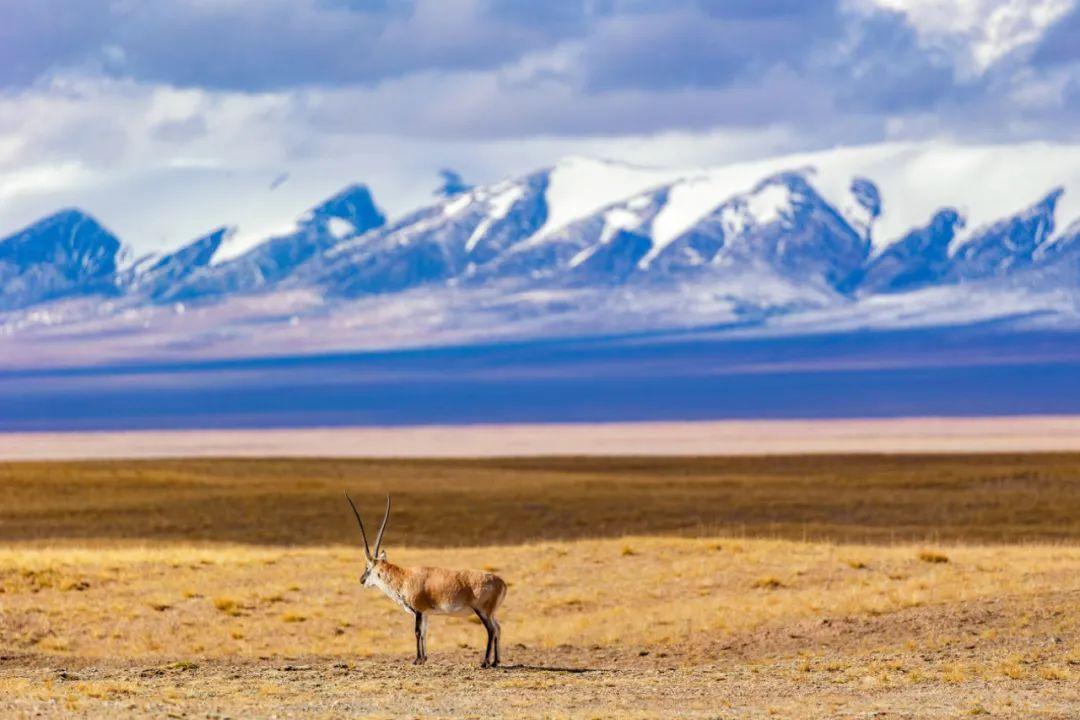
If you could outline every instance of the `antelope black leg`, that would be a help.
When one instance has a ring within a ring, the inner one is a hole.
[[[487,632],[487,643],[484,658],[481,667],[487,668],[492,666],[490,660],[494,644],[495,632],[490,620],[482,614],[479,610],[474,610],[484,626]]]
[[[421,626],[421,646],[422,656],[425,663],[427,659],[427,647],[426,638],[428,627],[428,618],[424,616]]]
[[[501,637],[501,627],[496,619],[492,616],[491,621],[494,628],[494,659],[491,667],[496,667],[500,665],[501,661],[500,653]]]
[[[415,616],[416,655],[413,665],[420,665],[424,663],[425,659],[423,648],[423,614],[416,611]]]

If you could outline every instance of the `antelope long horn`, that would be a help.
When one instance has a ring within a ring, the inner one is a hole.
[[[375,557],[378,558],[384,532],[386,528],[390,513],[390,508],[391,506],[389,493],[388,493],[386,508],[383,521],[377,535],[375,546]]]
[[[345,496],[351,507],[359,525],[362,536],[363,537],[365,553],[368,559],[372,559],[372,554],[368,542],[365,529],[359,512],[346,491]],[[381,538],[381,530],[380,532],[380,540]]]

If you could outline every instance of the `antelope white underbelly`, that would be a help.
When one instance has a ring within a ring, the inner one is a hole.
[[[445,606],[432,608],[429,612],[433,614],[460,616],[464,616],[472,614],[473,610],[470,606],[462,604],[454,604]]]

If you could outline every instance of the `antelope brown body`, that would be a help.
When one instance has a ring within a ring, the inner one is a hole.
[[[366,565],[360,582],[367,587],[376,587],[413,616],[415,620],[416,650],[415,664],[422,664],[427,660],[426,637],[428,616],[432,614],[465,615],[476,614],[487,631],[488,637],[482,667],[496,667],[501,663],[500,651],[501,629],[495,615],[507,592],[507,585],[501,578],[489,572],[423,567],[406,568],[390,563],[381,549],[382,539],[390,513],[390,499],[388,495],[384,518],[376,539],[374,554],[370,550],[361,516],[346,492],[346,497],[358,521],[364,541]]]

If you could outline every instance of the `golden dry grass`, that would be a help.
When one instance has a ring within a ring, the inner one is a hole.
[[[479,624],[451,617],[432,621],[429,666],[412,668],[412,620],[379,594],[359,588],[357,549],[177,545],[7,548],[0,552],[0,641],[8,654],[0,662],[0,714],[165,715],[213,710],[242,717],[395,714],[446,716],[651,717],[672,713],[697,717],[864,717],[867,706],[890,710],[932,707],[917,717],[957,717],[979,705],[1001,717],[1065,717],[1080,705],[1080,548],[1066,545],[949,546],[950,563],[926,563],[920,546],[839,545],[790,541],[629,537],[618,539],[460,549],[395,549],[394,560],[462,566],[493,565],[512,582],[503,617],[508,670],[486,675],[476,669],[484,637]]]
[[[555,648],[562,645],[644,648],[723,639],[806,620],[855,616],[881,616],[908,609],[1005,598],[1020,604],[1042,597],[1080,593],[1080,548],[1062,545],[950,547],[951,563],[925,563],[919,546],[868,546],[753,539],[634,538],[456,549],[390,549],[394,562],[455,567],[492,567],[510,582],[504,629],[511,642],[535,648]],[[0,548],[1,643],[10,650],[92,658],[198,658],[307,655],[358,656],[387,653],[408,657],[413,648],[411,618],[375,591],[364,591],[356,581],[363,567],[355,547],[293,549],[245,546],[198,547],[162,544],[151,547]],[[435,619],[430,641],[433,654],[465,645],[479,650],[484,631],[472,620]],[[1068,618],[1062,629],[1073,633],[1078,618]]]
[[[1030,455],[912,456],[829,456],[729,458],[558,458],[460,461],[308,460],[201,460],[0,464],[0,540],[120,539],[206,541],[321,546],[344,542],[357,532],[340,492],[347,487],[364,509],[376,514],[387,491],[396,499],[393,532],[397,540],[413,546],[481,545],[655,533],[700,536],[723,534],[857,542],[937,540],[1020,541],[1080,538],[1080,454]]]
[[[811,458],[651,460],[412,463],[257,461],[11,465],[0,477],[0,716],[465,717],[970,717],[1080,717],[1080,535],[1076,523],[1078,458],[1063,456],[985,458]],[[379,491],[392,489],[397,504],[386,542],[393,561],[492,569],[511,585],[502,616],[507,669],[486,673],[477,668],[485,634],[478,623],[456,618],[432,619],[427,667],[411,667],[412,620],[379,594],[359,588],[360,556],[354,523],[338,493],[343,484],[356,490],[368,512],[377,513]],[[581,525],[591,511],[598,525]]]

